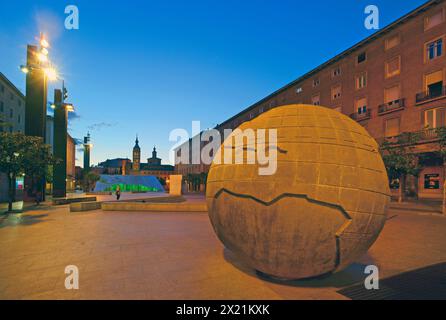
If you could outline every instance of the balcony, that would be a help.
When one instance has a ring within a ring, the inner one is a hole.
[[[439,139],[438,130],[443,130],[445,129],[431,128],[427,128],[416,132],[406,132],[401,134],[397,136],[382,138],[377,140],[380,144],[385,141],[397,145],[407,144],[411,141],[415,141],[418,144],[435,142]]]
[[[402,110],[405,108],[405,99],[403,98],[401,98],[378,106],[378,115],[381,115],[397,111]]]
[[[430,129],[425,129],[419,132],[421,136],[421,140],[424,141],[437,140],[438,138],[438,133],[437,133],[439,129],[435,128],[428,128]]]
[[[362,121],[367,120],[371,118],[371,110],[368,110],[364,113],[360,113],[362,114],[356,113],[354,113],[350,115],[351,118],[356,121]]]
[[[416,103],[418,104],[425,103],[425,102],[441,98],[446,97],[446,86],[441,86],[443,87],[433,89],[423,92],[417,94],[416,97]]]

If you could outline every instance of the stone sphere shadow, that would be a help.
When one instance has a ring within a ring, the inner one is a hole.
[[[246,261],[227,248],[224,248],[223,255],[225,260],[239,270],[250,276],[255,277],[267,282],[286,286],[308,288],[328,288],[332,287],[337,288],[343,288],[364,281],[367,276],[364,272],[367,265],[360,263],[354,263],[347,268],[337,273],[331,273],[312,278],[296,280],[287,280],[275,278],[254,269],[249,266]],[[370,256],[366,255],[366,260],[369,261],[374,261]]]

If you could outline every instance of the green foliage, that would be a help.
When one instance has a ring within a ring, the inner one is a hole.
[[[93,188],[96,183],[96,182],[100,180],[100,175],[97,174],[97,173],[90,171],[86,172],[84,172],[83,177],[83,181],[84,189],[85,191],[89,191]]]
[[[49,172],[50,165],[57,163],[51,153],[51,147],[45,144],[41,138],[36,137],[26,136],[22,133],[10,133],[2,132],[0,135],[0,171],[7,174],[9,181],[9,192],[10,204],[13,200],[15,186],[13,182],[17,176],[24,174],[33,179],[40,179],[46,177]]]
[[[442,157],[443,161],[446,161],[446,127],[441,127],[434,130],[438,138],[438,141],[440,149],[440,156]]]
[[[403,176],[411,175],[417,177],[420,173],[422,168],[419,164],[418,157],[413,150],[422,137],[420,133],[405,133],[392,140],[386,140],[381,144],[380,149],[382,156],[385,165],[390,179],[397,179]]]

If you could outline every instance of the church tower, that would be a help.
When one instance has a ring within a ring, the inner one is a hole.
[[[155,145],[152,152],[152,158],[155,159],[157,158],[157,153]]]
[[[138,137],[136,137],[135,145],[133,149],[133,165],[132,167],[133,171],[138,171],[140,170],[140,166],[141,152],[139,145]]]
[[[149,165],[153,165],[157,166],[161,165],[161,159],[159,158],[157,158],[157,153],[155,145],[152,152],[152,158],[148,158],[147,161]]]

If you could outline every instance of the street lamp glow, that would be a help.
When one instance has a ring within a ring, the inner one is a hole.
[[[48,41],[44,38],[42,37],[40,41],[41,46],[44,48],[48,48],[49,46],[49,45]]]
[[[29,68],[26,66],[22,65],[21,67],[20,65],[20,70],[24,73],[26,74],[29,73]]]
[[[55,109],[56,107],[56,105],[54,104],[52,104],[50,105],[51,109]]]
[[[38,52],[37,57],[40,62],[44,62],[44,63],[48,61],[48,57],[44,54],[43,53],[39,53]]]
[[[49,67],[44,69],[45,73],[45,74],[50,81],[56,81],[58,78],[57,71],[53,68]]]
[[[74,112],[74,106],[71,104],[66,104],[66,108],[68,112]]]

